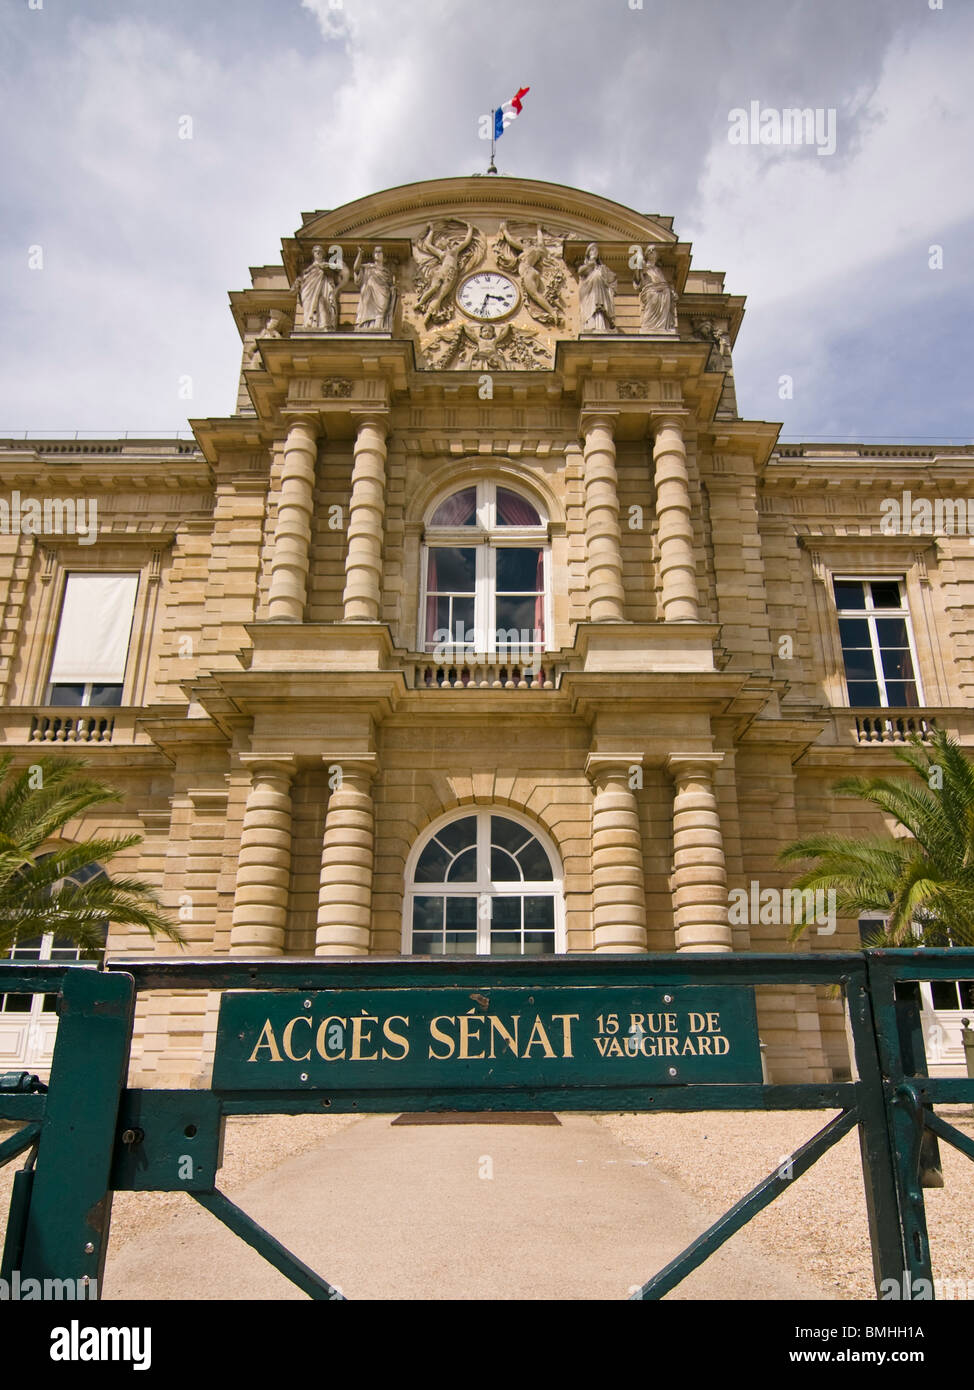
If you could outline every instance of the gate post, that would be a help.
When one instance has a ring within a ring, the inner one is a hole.
[[[858,1100],[860,1149],[876,1289],[879,1297],[883,1282],[892,1278],[900,1288],[904,1269],[904,1249],[894,1156],[890,1142],[882,1074],[865,972],[858,969],[844,980],[850,1016],[858,1081],[856,1087]]]
[[[134,979],[129,974],[77,968],[66,973],[60,996],[60,1017],[24,1237],[20,1279],[74,1279],[77,1291],[97,1280],[90,1297],[99,1297],[108,1239],[112,1199],[110,1175],[120,1097],[126,1081],[134,1013]]]

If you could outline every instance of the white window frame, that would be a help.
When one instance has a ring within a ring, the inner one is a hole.
[[[443,644],[443,654],[448,659],[492,658],[501,655],[514,659],[524,648],[513,649],[497,642],[497,553],[498,549],[529,548],[542,550],[544,625],[544,638],[540,648],[531,643],[527,652],[551,650],[553,621],[551,547],[548,516],[537,499],[505,480],[483,479],[456,484],[439,495],[427,512],[421,556],[421,577],[416,650],[429,655],[426,631],[428,589],[429,551],[438,547],[476,549],[476,564],[474,598],[474,632],[485,640],[481,643]],[[475,486],[477,490],[475,526],[433,527],[430,520],[440,505],[454,495]],[[530,527],[498,526],[496,522],[496,493],[498,488],[511,492],[535,508],[541,519],[539,525]]]
[[[893,574],[836,572],[831,575],[831,592],[836,618],[839,652],[843,662],[842,679],[847,705],[851,708],[867,708],[852,705],[844,662],[845,655],[838,618],[851,618],[866,619],[876,680],[880,692],[881,704],[878,708],[904,708],[890,705],[887,695],[885,674],[883,669],[876,625],[876,618],[897,616],[905,619],[909,650],[913,669],[913,679],[917,692],[917,709],[923,709],[925,702],[905,577],[902,573]],[[862,609],[839,609],[834,587],[835,583],[861,583],[865,585],[866,608]],[[895,583],[898,587],[901,603],[899,610],[873,608],[871,588],[872,583]]]
[[[417,839],[407,858],[404,877],[402,936],[402,951],[406,956],[412,953],[413,904],[415,897],[475,897],[478,901],[476,956],[463,959],[484,958],[501,959],[490,955],[491,916],[483,917],[478,908],[482,897],[551,896],[554,903],[554,954],[564,954],[566,950],[564,904],[564,878],[560,857],[552,840],[537,823],[506,806],[500,805],[481,807],[467,805],[439,818]],[[432,839],[450,823],[472,817],[477,818],[477,874],[475,883],[416,883],[414,876],[420,857]],[[551,880],[537,881],[507,880],[494,884],[490,877],[490,816],[497,816],[514,822],[540,843],[549,860],[553,876]]]

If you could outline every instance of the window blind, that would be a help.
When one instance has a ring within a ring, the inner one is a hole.
[[[50,678],[51,683],[98,682],[108,684],[123,683],[138,582],[138,574],[108,574],[68,573],[59,628]]]

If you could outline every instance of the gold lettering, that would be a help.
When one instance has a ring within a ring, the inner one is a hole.
[[[384,1060],[402,1060],[409,1054],[409,1042],[406,1036],[394,1030],[391,1026],[393,1022],[398,1021],[408,1028],[409,1024],[409,1018],[404,1016],[390,1016],[383,1021],[383,1033],[387,1042],[400,1045],[402,1049],[400,1056],[395,1056],[384,1047],[381,1055]]]
[[[689,1052],[691,1055],[695,1055],[696,1051],[696,1040],[692,1037],[686,1037],[682,1050],[681,1049],[683,1056]]]
[[[574,1054],[571,1033],[571,1022],[579,1020],[580,1014],[557,1014],[552,1016],[552,1022],[560,1021],[562,1025],[563,1037],[562,1043],[563,1049],[562,1054],[563,1058],[572,1058]]]
[[[714,1055],[726,1055],[730,1050],[730,1041],[724,1036],[716,1036],[712,1040],[714,1051]]]
[[[532,1046],[537,1045],[542,1046],[543,1054],[546,1058],[554,1058],[555,1054],[539,1016],[536,1016],[530,1035],[526,1043],[523,1055],[525,1059],[529,1057]],[[536,1034],[541,1034],[537,1038]]]
[[[347,1019],[343,1017],[329,1016],[322,1021],[317,1031],[315,1043],[316,1052],[325,1060],[340,1060],[345,1058],[346,1054],[345,1047],[338,1053],[331,1054],[326,1051],[326,1037],[329,1024],[338,1024],[343,1031],[347,1026]]]
[[[617,1036],[607,1040],[607,1050],[603,1050],[603,1056],[620,1056],[624,1055],[621,1043]]]
[[[658,1055],[664,1055],[668,1056],[677,1055],[678,1051],[678,1039],[673,1037],[667,1037],[659,1040],[661,1045],[665,1046],[665,1053],[662,1052]]]
[[[264,1046],[271,1052],[270,1061],[279,1062],[283,1060],[279,1051],[269,1018],[266,1020],[257,1043],[248,1061],[252,1062],[256,1060],[258,1051]],[[265,1034],[270,1040],[265,1042]]]
[[[698,1033],[703,1031],[705,1027],[705,1015],[691,1011],[688,1015],[688,1025],[690,1033]]]
[[[697,1038],[698,1051],[698,1055],[712,1055],[711,1050],[712,1043],[716,1040],[704,1035]]]
[[[668,1034],[677,1032],[677,1028],[676,1015],[672,1013],[668,1013],[663,1015],[665,1030]]]
[[[469,1045],[471,1040],[470,1031],[471,1025],[475,1025],[479,1029],[484,1021],[482,1016],[464,1014],[459,1017],[459,1047],[458,1058],[463,1059],[474,1059],[485,1057],[483,1050],[475,1053],[469,1051]],[[473,1041],[482,1042],[479,1032],[474,1035]]]
[[[513,1035],[497,1017],[490,1015],[488,1017],[491,1029],[489,1058],[495,1059],[494,1043],[495,1039],[495,1033],[500,1034],[506,1047],[517,1057],[519,1053],[518,1031],[520,1015],[512,1015]]]
[[[434,1051],[431,1043],[428,1054],[430,1059],[443,1060],[453,1057],[455,1049],[455,1040],[436,1025],[442,1022],[449,1023],[455,1023],[455,1016],[438,1016],[430,1020],[429,1030],[431,1038],[448,1046],[448,1051],[441,1054]]]
[[[363,1015],[361,1016],[353,1016],[351,1020],[352,1030],[352,1045],[351,1060],[378,1060],[378,1054],[374,1052],[370,1054],[362,1054],[362,1048],[363,1040],[366,1044],[372,1041],[371,1031],[363,1037],[363,1024],[368,1023],[378,1023],[378,1016]]]
[[[293,1061],[304,1061],[310,1059],[311,1055],[310,1043],[307,1053],[298,1056],[292,1051],[292,1036],[295,1025],[299,1022],[305,1023],[312,1029],[312,1020],[305,1016],[297,1016],[289,1021],[285,1027],[282,1036],[282,1044],[285,1054]]]
[[[710,1033],[721,1033],[719,1021],[719,1012],[712,1012],[706,1014],[707,1020],[707,1031]]]

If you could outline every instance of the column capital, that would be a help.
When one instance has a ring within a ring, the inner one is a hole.
[[[289,754],[251,752],[238,755],[240,764],[253,775],[265,769],[273,774],[292,778],[296,771],[297,765],[295,757]]]
[[[316,439],[324,433],[323,418],[319,412],[306,410],[292,411],[285,410],[282,414],[289,432],[295,426],[303,426],[313,433]]]
[[[725,756],[724,752],[673,752],[667,755],[665,762],[666,769],[675,777],[684,776],[697,772],[711,778],[715,770],[723,761]]]
[[[351,417],[356,429],[356,435],[364,428],[371,426],[382,433],[383,437],[387,438],[391,428],[388,410],[377,408],[372,410],[360,411],[351,411]]]
[[[650,424],[653,431],[657,431],[668,426],[677,429],[682,435],[684,426],[690,417],[690,412],[687,408],[673,407],[666,408],[654,408],[649,411]]]
[[[348,752],[350,753],[333,753],[321,755],[322,762],[325,767],[337,766],[346,771],[367,777],[371,781],[377,774],[379,770],[379,761],[377,753]]]
[[[579,433],[585,435],[592,429],[600,427],[607,429],[613,436],[619,419],[619,411],[584,408],[579,412]]]
[[[633,766],[643,767],[644,755],[640,753],[615,753],[597,752],[588,754],[586,758],[585,771],[588,778],[594,782],[603,777],[620,776],[628,778],[630,770]]]

